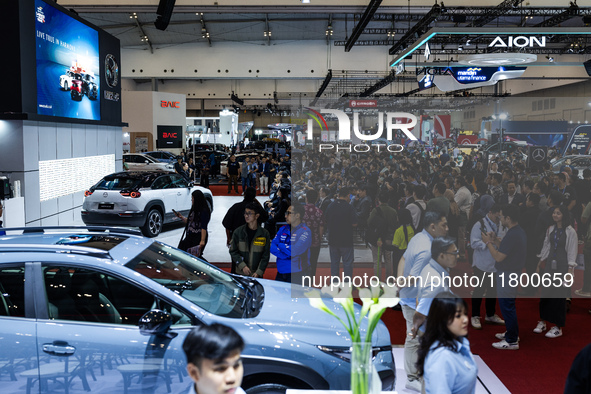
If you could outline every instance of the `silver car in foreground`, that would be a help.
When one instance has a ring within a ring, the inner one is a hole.
[[[7,229],[7,235],[0,238],[0,376],[4,393],[184,393],[192,384],[185,371],[186,362],[182,349],[183,339],[194,326],[216,322],[231,326],[243,336],[247,344],[243,356],[245,374],[242,386],[249,394],[265,392],[281,393],[290,388],[349,390],[350,368],[350,339],[341,325],[323,312],[311,307],[307,299],[292,296],[299,290],[281,282],[234,276],[172,247],[142,236],[131,229],[81,228],[37,228]],[[380,376],[384,390],[394,390],[395,371],[389,333],[385,325],[380,321],[373,335],[373,362]],[[337,303],[327,302],[328,307],[344,318],[344,314]]]

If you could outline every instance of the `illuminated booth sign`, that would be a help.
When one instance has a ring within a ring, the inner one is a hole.
[[[591,154],[591,125],[579,125],[573,132],[569,141],[566,145],[565,150],[572,149],[578,152],[578,154],[587,155]]]
[[[510,79],[520,77],[525,71],[527,67],[504,66],[499,67],[429,67],[417,69],[417,76],[420,90],[429,88],[434,85],[442,91],[449,91],[465,89],[468,84],[471,88],[476,87],[493,85],[500,80]]]
[[[57,122],[97,124],[115,126],[124,126],[121,121],[120,44],[118,39],[86,21],[52,1],[46,0],[3,0],[0,4],[0,24],[8,35],[18,35],[3,43],[3,55],[8,61],[2,63],[3,89],[11,93],[0,96],[0,119],[22,119]]]
[[[182,148],[183,129],[182,126],[157,125],[157,148],[159,149],[178,148]]]

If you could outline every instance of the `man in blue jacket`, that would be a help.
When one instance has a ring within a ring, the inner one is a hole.
[[[304,213],[304,206],[297,204],[289,207],[286,212],[286,221],[288,224],[280,229],[271,244],[271,253],[277,256],[277,273],[276,280],[280,281],[289,282],[301,285],[302,276],[306,273],[309,267],[310,249],[312,240],[311,231],[302,221]]]

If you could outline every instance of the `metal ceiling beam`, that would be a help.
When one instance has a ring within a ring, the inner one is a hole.
[[[366,97],[387,86],[393,82],[396,78],[396,76],[393,71],[390,74],[381,80],[376,83],[372,86],[368,88],[359,95],[361,97]]]
[[[330,45],[330,40],[332,37],[333,30],[332,23],[332,14],[330,14],[329,17],[326,33],[326,37],[327,45]]]
[[[571,2],[570,6],[565,10],[561,13],[550,18],[533,26],[537,27],[548,27],[555,26],[578,15],[579,8],[576,4]]]
[[[209,32],[207,31],[207,27],[206,27],[203,14],[200,15],[200,19],[202,34],[202,38],[206,38],[210,47],[212,46],[212,41],[211,41]]]
[[[438,4],[434,4],[430,11],[419,21],[415,25],[411,27],[405,35],[389,49],[389,54],[393,55],[403,48],[406,45],[412,42],[417,38],[422,35],[423,31],[427,29],[430,24],[441,14],[441,6]]]
[[[136,25],[140,31],[142,35],[143,38],[145,38],[145,40],[143,40],[148,46],[151,54],[152,53],[153,54],[154,53],[151,41],[145,32],[142,26],[139,22],[138,18],[134,18]]]
[[[268,15],[266,15],[265,22],[265,27],[266,31],[265,34],[267,38],[267,45],[270,46],[271,44],[271,33],[270,28]]]
[[[364,13],[358,23],[353,30],[345,46],[345,52],[349,52],[355,44],[355,43],[369,22],[371,21],[373,16],[381,4],[382,0],[371,0]]]
[[[497,18],[502,15],[505,15],[508,11],[519,7],[523,0],[505,0],[494,8],[490,9],[486,14],[474,21],[468,26],[473,27],[481,27],[489,23]]]

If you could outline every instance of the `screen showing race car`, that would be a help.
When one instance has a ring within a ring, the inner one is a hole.
[[[35,0],[36,52],[37,104],[37,114],[44,115],[93,120],[100,120],[100,91],[99,38],[98,31],[69,16],[41,0]]]

